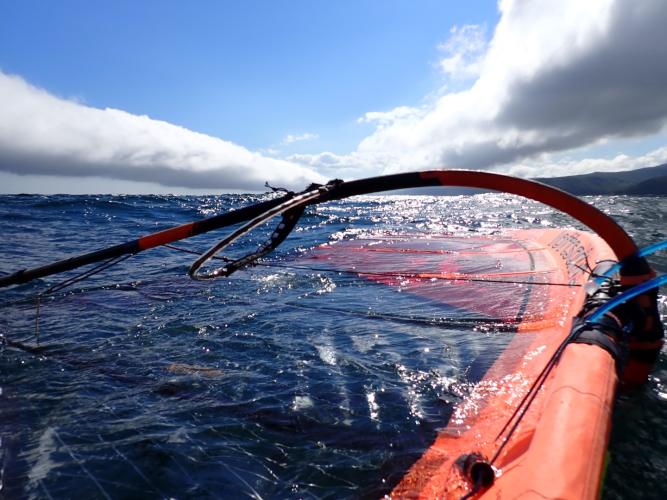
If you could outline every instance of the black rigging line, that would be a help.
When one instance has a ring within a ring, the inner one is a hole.
[[[127,254],[107,260],[89,270],[74,276],[65,280],[60,283],[53,286],[44,291],[39,293],[38,296],[41,296],[53,293],[61,290],[71,285],[84,280],[125,260],[126,260],[134,254]]]
[[[36,294],[33,298],[35,301],[35,337],[37,346],[39,346],[40,336],[41,299],[44,296],[52,294],[101,272],[131,257],[134,254],[127,254],[121,256],[112,258],[97,265],[87,271],[80,273],[57,284],[52,286],[45,290]]]
[[[540,388],[541,388],[567,346],[580,332],[580,328],[574,328],[570,334],[564,339],[550,358],[516,408],[496,437],[496,441],[504,434],[506,430],[508,431],[503,440],[490,461],[491,466],[496,461],[518,427],[526,413],[539,393]]]
[[[284,305],[289,307],[298,309],[315,310],[319,312],[332,312],[370,319],[376,319],[411,324],[418,324],[435,327],[439,327],[474,328],[482,326],[488,326],[498,331],[516,331],[516,323],[514,319],[494,318],[479,317],[459,318],[436,317],[430,318],[415,316],[406,316],[368,311],[359,311],[330,307],[312,307],[294,302],[285,302]]]

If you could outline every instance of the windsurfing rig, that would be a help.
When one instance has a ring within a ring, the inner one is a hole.
[[[584,314],[592,314],[594,309],[602,304],[598,296],[603,288],[605,296],[610,298],[657,277],[644,256],[667,247],[665,241],[640,250],[633,240],[614,219],[577,197],[556,188],[537,182],[489,172],[464,170],[428,170],[367,178],[345,182],[337,179],[323,185],[313,184],[300,193],[273,188],[273,192],[285,192],[275,198],[218,215],[166,229],[134,240],[31,269],[23,269],[0,278],[0,288],[24,283],[96,263],[102,263],[92,269],[56,285],[57,289],[82,280],[124,260],[128,256],[233,225],[245,223],[200,256],[190,267],[188,274],[195,280],[223,277],[254,264],[277,248],[293,230],[306,207],[335,200],[395,190],[442,186],[476,188],[513,194],[537,201],[569,215],[583,224],[601,237],[616,255],[618,262],[592,275],[596,279],[590,284],[590,303]],[[630,379],[642,380],[647,377],[662,344],[663,331],[657,307],[657,287],[662,282],[652,281],[642,292],[617,304],[615,311],[622,309],[632,324],[625,374],[637,372]],[[206,263],[242,236],[276,216],[281,216],[281,220],[267,241],[254,252],[237,259],[222,257],[225,265],[209,271],[200,271]]]
[[[307,207],[325,202],[393,190],[441,186],[478,188],[518,195],[547,205],[571,216],[599,235],[616,255],[617,263],[600,263],[590,274],[585,304],[575,320],[570,334],[565,337],[503,427],[496,439],[499,444],[494,454],[488,458],[473,451],[457,460],[469,482],[470,490],[464,497],[471,497],[492,485],[497,473],[495,464],[549,375],[569,346],[578,343],[593,345],[610,353],[616,361],[618,371],[627,383],[645,382],[663,344],[663,329],[657,305],[657,287],[666,281],[664,276],[657,277],[645,258],[648,254],[666,248],[664,241],[640,250],[631,237],[610,217],[577,197],[541,183],[488,172],[460,170],[431,170],[368,178],[346,182],[336,179],[324,185],[313,184],[300,193],[287,191],[272,199],[212,217],[174,227],[124,243],[32,269],[24,269],[0,278],[0,288],[20,284],[87,265],[99,263],[95,268],[55,286],[62,287],[81,280],[137,253],[232,225],[245,223],[197,258],[187,273],[195,280],[211,279],[228,276],[237,271],[256,264],[280,245],[295,227]],[[281,219],[267,241],[254,252],[236,259],[217,255],[239,238],[278,215]],[[223,266],[204,271],[204,266],[212,259],[222,259]]]
[[[656,276],[644,257],[650,252],[662,249],[661,245],[652,245],[649,251],[640,250],[630,236],[613,219],[577,197],[538,182],[485,172],[452,170],[448,171],[432,171],[371,178],[346,183],[338,180],[300,193],[259,215],[212,247],[193,263],[188,274],[194,279],[209,279],[230,275],[237,270],[252,264],[259,258],[273,251],[289,234],[306,206],[357,195],[403,188],[413,188],[438,185],[470,187],[503,191],[538,201],[564,212],[586,225],[604,239],[617,256],[619,263],[591,272],[592,276],[597,278],[589,292],[589,297],[579,323],[554,356],[552,364],[556,363],[560,354],[567,344],[574,342],[594,343],[609,351],[611,342],[615,345],[622,340],[617,334],[616,329],[627,330],[628,353],[624,373],[628,382],[640,382],[646,380],[662,345],[663,331],[657,306],[657,288],[662,281],[650,280]],[[282,215],[282,219],[271,236],[256,252],[234,260],[230,260],[223,266],[204,273],[199,272],[203,265],[243,235],[277,215]],[[615,304],[616,317],[610,310],[591,319],[586,318],[618,294]],[[545,373],[536,381],[535,392],[550,371],[546,366]],[[629,289],[642,285],[642,291],[631,295]],[[611,349],[616,358],[621,358],[618,349]],[[610,327],[608,318],[613,318],[616,326]],[[529,406],[532,399],[529,393],[525,402]],[[613,277],[618,272],[619,280]]]

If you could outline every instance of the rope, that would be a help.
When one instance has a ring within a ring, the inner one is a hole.
[[[43,296],[52,294],[101,272],[131,257],[134,254],[125,255],[110,259],[98,265],[87,271],[67,279],[58,284],[50,287],[44,291],[39,293],[34,296],[34,300],[36,301],[35,316],[35,338],[37,346],[39,346],[40,336],[41,300]]]
[[[87,271],[79,274],[49,288],[43,292],[39,293],[39,296],[43,296],[49,294],[59,291],[71,285],[84,280],[125,260],[131,257],[134,254],[128,254],[107,260]]]

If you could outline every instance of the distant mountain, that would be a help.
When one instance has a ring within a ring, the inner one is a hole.
[[[659,166],[620,172],[597,172],[589,174],[562,177],[542,178],[533,179],[576,195],[602,195],[621,194],[644,195],[667,195],[667,163]]]
[[[575,195],[616,195],[620,194],[635,195],[667,195],[667,164],[657,166],[621,172],[597,172],[589,174],[546,178],[535,178],[534,180],[553,186]],[[491,191],[472,188],[450,187],[435,187],[392,191],[387,194],[430,195],[470,195],[489,192]]]
[[[662,175],[664,176],[655,177],[636,184],[632,186],[624,192],[624,194],[641,195],[661,195],[667,194],[667,175]]]

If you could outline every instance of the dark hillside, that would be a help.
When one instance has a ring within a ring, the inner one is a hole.
[[[644,194],[667,195],[667,185],[665,181],[667,177],[667,163],[663,165],[621,172],[598,172],[589,174],[548,178],[540,178],[534,179],[547,184],[577,195],[631,194]]]

